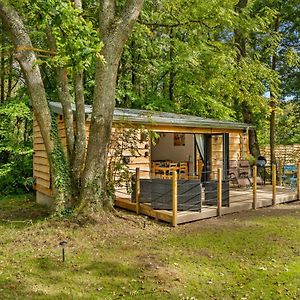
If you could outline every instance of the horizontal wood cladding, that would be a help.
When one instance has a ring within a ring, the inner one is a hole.
[[[34,143],[33,147],[34,151],[39,150],[39,151],[43,150],[46,151],[45,145],[43,144],[38,144]]]
[[[36,177],[36,185],[38,185],[42,186],[46,188],[50,188],[48,189],[52,188],[50,186],[50,180],[46,180],[42,178],[38,177]]]
[[[197,133],[216,134],[229,133],[230,149],[230,159],[238,159],[241,155],[241,143],[242,131],[239,129],[234,129],[230,130],[226,129],[212,129],[204,128],[178,127],[171,125],[161,126],[155,125],[139,126],[133,126],[130,128],[122,128],[119,124],[115,127],[113,127],[113,132],[120,130],[136,130],[136,136],[134,150],[124,147],[121,155],[127,159],[128,159],[128,167],[131,173],[135,173],[136,168],[140,168],[141,178],[149,178],[151,166],[150,162],[151,150],[149,132],[146,139],[142,138],[142,133],[151,130],[158,132]],[[52,195],[51,187],[49,163],[40,130],[36,121],[34,119],[33,127],[34,161],[34,175],[36,179],[36,189],[41,192],[47,195]],[[212,160],[212,165],[214,172],[218,167],[222,167],[223,156],[222,149],[222,137],[215,139],[213,136],[212,141],[213,145]],[[58,134],[66,151],[67,140],[65,130],[65,125],[63,119],[58,118]],[[85,127],[86,131],[86,141],[88,141],[89,135],[90,123],[88,120]],[[110,159],[116,152],[111,148],[108,155]],[[244,150],[247,151],[247,138],[244,141]]]
[[[38,157],[34,155],[33,160],[34,165],[41,165],[50,167],[49,166],[49,162],[47,158],[43,157]]]
[[[42,172],[44,171],[39,169],[39,168],[37,168],[33,170],[33,176],[37,178],[38,177],[42,179],[50,181],[50,171],[49,169],[49,173],[45,172]]]
[[[36,172],[34,171],[45,173],[43,174],[48,174],[49,176],[50,172],[50,167],[48,166],[42,165],[35,163],[34,166],[33,171]]]
[[[36,184],[35,186],[35,190],[40,192],[44,194],[49,196],[53,196],[53,192],[52,189],[42,186],[44,185]]]
[[[129,170],[134,171],[135,171],[136,168],[140,168],[140,170],[145,171],[149,171],[150,173],[150,165],[149,161],[148,161],[144,163],[134,164],[130,164],[128,165],[129,169]]]
[[[143,163],[149,163],[149,157],[140,156],[136,157],[137,156],[132,156],[131,158],[130,156],[130,160],[129,164],[131,165]]]
[[[38,157],[47,158],[47,154],[46,151],[43,151],[38,150],[34,151],[34,157]]]

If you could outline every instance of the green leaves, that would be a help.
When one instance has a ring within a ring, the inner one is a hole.
[[[81,13],[73,7],[72,2],[67,0],[51,0],[47,1],[43,0],[37,0],[24,3],[23,11],[29,21],[39,33],[44,33],[44,43],[46,43],[51,33],[55,39],[56,49],[52,49],[53,53],[47,58],[44,60],[50,65],[56,67],[72,67],[77,71],[87,70],[96,59],[102,59],[100,51],[103,45],[98,34],[91,21],[85,19]]]

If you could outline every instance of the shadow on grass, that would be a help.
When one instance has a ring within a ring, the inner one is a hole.
[[[73,274],[75,270],[79,274],[91,273],[101,277],[117,277],[132,278],[136,278],[139,271],[137,266],[133,265],[126,264],[122,262],[112,261],[89,261],[88,265],[83,262],[81,266],[80,263],[74,264],[70,262],[66,262],[64,263],[60,261],[54,260],[48,257],[42,257],[35,260],[35,264],[39,272],[45,272],[48,278],[52,281],[53,277],[61,276],[59,274],[69,270]]]
[[[25,284],[19,281],[21,280],[6,279],[0,281],[1,300],[20,299],[40,299],[44,300],[49,299],[73,299],[73,297],[62,291],[58,291],[52,288],[51,292],[46,290],[44,291],[39,288],[38,285],[31,285]]]
[[[131,266],[120,262],[106,261],[97,262],[93,262],[88,266],[83,269],[87,271],[95,272],[101,276],[102,277],[118,277],[131,278],[135,278],[137,277],[138,269],[137,267]]]
[[[47,207],[37,204],[35,198],[34,194],[26,194],[24,195],[14,195],[2,197],[0,199],[0,224],[4,224],[8,223],[16,225],[17,224],[21,225],[26,225],[26,223],[30,224],[37,221],[44,219],[50,215],[50,211]]]

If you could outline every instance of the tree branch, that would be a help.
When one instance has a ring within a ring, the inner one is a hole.
[[[71,95],[69,89],[67,70],[65,67],[59,67],[55,69],[56,74],[56,78],[58,90],[58,96],[63,108],[63,112],[67,142],[67,150],[70,161],[73,156],[74,148],[74,139],[75,141],[73,122],[73,112],[71,102]],[[57,47],[55,38],[53,35],[50,26],[47,29],[47,36],[50,47],[52,52],[57,52]]]
[[[81,178],[84,167],[84,163],[86,150],[86,145],[85,122],[85,109],[84,86],[84,71],[79,71],[74,74],[75,97],[75,101],[76,109],[75,113],[76,119],[76,135],[72,168],[73,176],[77,187],[81,186]],[[81,12],[82,10],[82,4],[81,0],[74,0],[74,7]]]
[[[114,20],[115,16],[115,11],[116,7],[115,0],[104,0],[100,1],[99,19],[99,23],[100,35],[102,36],[106,35]]]
[[[207,24],[202,20],[193,20],[193,19],[185,21],[186,22],[179,22],[179,21],[175,23],[159,23],[147,22],[140,19],[136,21],[138,22],[138,23],[143,25],[156,27],[160,27],[173,28],[185,26],[191,24],[199,24],[204,26],[209,29],[215,29],[219,26],[210,26]]]

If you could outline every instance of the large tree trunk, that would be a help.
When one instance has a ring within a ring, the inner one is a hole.
[[[86,145],[85,122],[85,109],[84,86],[84,71],[76,71],[74,74],[75,100],[76,111],[75,114],[76,125],[75,129],[76,133],[75,138],[74,152],[72,164],[71,169],[74,182],[73,181],[76,201],[80,194],[81,184],[81,180],[84,168],[85,157],[86,151]],[[74,0],[74,7],[82,13],[82,0]]]
[[[275,141],[276,121],[276,112],[277,102],[274,94],[272,90],[273,90],[272,85],[270,88],[270,106],[271,110],[270,119],[270,148],[271,164],[276,164],[275,147]],[[271,59],[271,68],[274,72],[276,70],[277,62],[277,57],[276,53],[274,53]],[[274,32],[278,33],[279,25],[279,18],[277,17],[275,21]]]
[[[95,86],[93,104],[93,108],[87,153],[85,167],[82,180],[82,187],[80,198],[80,206],[78,211],[88,208],[92,210],[100,206],[110,207],[110,202],[107,197],[106,188],[106,178],[107,158],[108,148],[110,140],[112,123],[115,104],[115,94],[118,66],[120,61],[123,48],[130,34],[142,8],[143,0],[130,0],[126,1],[122,16],[116,17],[115,2],[112,0],[103,0],[101,3],[99,19],[100,29],[100,33],[103,38],[104,46],[101,53],[105,60],[104,64],[100,61],[97,62],[95,81]]]
[[[238,28],[235,31],[235,40],[237,47],[238,45],[238,51],[237,58],[238,64],[244,57],[245,59],[247,54],[246,45],[246,39],[242,31]],[[260,154],[260,150],[256,131],[257,130],[251,129],[248,131],[249,147],[250,153],[255,157],[257,158]],[[255,125],[253,121],[253,114],[247,103],[243,102],[239,104],[243,107],[242,108],[243,121],[250,124]],[[248,4],[248,0],[239,0],[235,7],[235,11],[239,14],[241,14],[243,10]]]
[[[5,99],[5,54],[3,48],[5,45],[4,35],[3,32],[0,36],[1,45],[0,58],[0,102],[3,103]],[[2,24],[0,24],[1,25],[0,28],[2,28]]]
[[[174,60],[174,35],[172,27],[170,30],[169,38],[170,36],[170,40],[169,59],[170,64],[169,79],[169,97],[170,103],[174,103],[174,97],[175,79]]]

